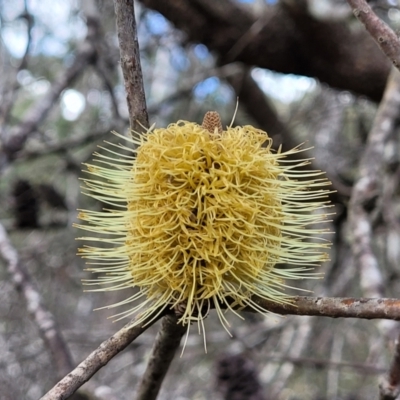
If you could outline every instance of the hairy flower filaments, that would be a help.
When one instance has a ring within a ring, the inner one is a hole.
[[[322,188],[330,183],[317,171],[305,171],[299,168],[310,161],[292,161],[286,157],[301,150],[297,148],[284,153],[271,150],[272,141],[266,133],[251,126],[222,129],[219,123],[211,122],[215,114],[210,114],[203,125],[182,121],[162,129],[149,130],[139,140],[118,135],[132,145],[137,145],[136,150],[121,144],[111,144],[104,154],[95,154],[97,165],[86,165],[91,178],[85,180],[87,194],[114,207],[100,211],[80,211],[79,218],[87,223],[79,227],[104,236],[100,238],[87,237],[83,239],[100,241],[104,245],[97,247],[84,246],[79,253],[91,261],[89,270],[102,275],[86,283],[105,286],[97,290],[137,289],[121,304],[133,302],[131,309],[118,315],[122,317],[140,312],[139,323],[154,314],[155,310],[169,308],[180,309],[180,322],[184,324],[202,320],[208,308],[215,308],[222,324],[228,325],[222,309],[234,310],[247,306],[263,312],[252,299],[254,295],[280,303],[291,301],[284,291],[290,280],[313,276],[309,269],[327,259],[326,250],[330,244],[317,236],[327,231],[314,225],[325,220],[326,190]]]

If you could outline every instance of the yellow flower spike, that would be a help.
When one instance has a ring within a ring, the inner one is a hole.
[[[229,325],[223,314],[226,307],[236,314],[235,309],[249,306],[263,313],[252,299],[254,295],[279,303],[290,302],[290,296],[284,293],[288,280],[318,277],[310,269],[327,259],[328,242],[320,237],[328,231],[315,225],[326,221],[327,191],[324,187],[330,184],[322,172],[301,170],[310,160],[293,161],[286,156],[303,151],[297,147],[285,153],[272,151],[272,141],[265,132],[250,126],[223,128],[218,113],[208,112],[202,125],[181,121],[160,129],[151,129],[139,139],[127,138],[115,133],[133,147],[109,143],[103,154],[95,153],[96,166],[87,164],[89,179],[84,179],[86,194],[114,207],[100,212],[83,210],[78,217],[86,223],[77,227],[104,237],[86,237],[80,239],[101,242],[99,247],[84,246],[80,251],[81,256],[91,261],[89,271],[102,274],[95,279],[84,282],[89,285],[102,285],[94,291],[129,289],[133,292],[127,299],[110,307],[134,303],[130,310],[117,314],[121,318],[141,312],[137,324],[148,318],[158,307],[179,309],[180,323],[187,325],[196,320],[201,326],[209,307],[215,308],[222,324],[225,328]]]

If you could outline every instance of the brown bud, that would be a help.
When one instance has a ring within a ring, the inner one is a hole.
[[[212,134],[217,133],[221,134],[223,130],[220,116],[218,112],[214,111],[207,111],[205,115],[202,123],[202,127],[207,130]],[[217,132],[215,132],[215,129],[217,129]]]

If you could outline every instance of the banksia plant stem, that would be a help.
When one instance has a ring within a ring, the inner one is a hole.
[[[160,329],[157,335],[147,367],[139,385],[138,392],[135,400],[152,400],[156,399],[166,374],[177,350],[179,346],[186,329],[183,325],[177,323],[176,316],[171,314],[163,317]]]
[[[284,289],[291,287],[290,281],[318,276],[311,269],[327,259],[328,241],[320,237],[328,231],[317,224],[326,221],[327,193],[326,186],[330,184],[321,171],[305,171],[301,169],[310,160],[294,161],[287,156],[302,151],[299,147],[286,152],[272,151],[272,141],[265,132],[250,126],[222,128],[218,113],[212,112],[207,114],[202,125],[181,121],[160,129],[150,129],[138,139],[124,137],[116,133],[126,144],[110,144],[100,153],[95,153],[96,164],[86,164],[89,178],[85,179],[85,193],[109,205],[102,211],[81,211],[78,217],[86,223],[78,226],[102,237],[85,237],[81,239],[100,242],[102,246],[84,246],[79,253],[90,262],[88,270],[101,275],[85,284],[102,286],[92,290],[101,291],[126,289],[130,293],[125,300],[109,307],[131,304],[130,308],[116,315],[122,317],[140,313],[138,323],[149,317],[155,308],[180,310],[178,322],[186,326],[195,321],[203,327],[204,318],[210,308],[215,308],[222,325],[227,329],[229,325],[221,308],[227,308],[233,312],[247,306],[264,313],[252,299],[252,294],[277,303],[290,303],[291,299]]]

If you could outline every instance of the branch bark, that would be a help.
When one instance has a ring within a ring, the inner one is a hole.
[[[383,319],[387,319],[400,321],[400,299],[380,298],[337,298],[319,297],[297,296],[292,298],[292,304],[279,304],[260,298],[252,298],[263,311],[270,312],[282,315],[303,315],[337,318]],[[255,312],[251,307],[246,307],[243,311]]]
[[[365,0],[347,0],[355,15],[365,27],[369,33],[376,42],[382,51],[391,61],[396,68],[400,70],[400,41],[398,37],[388,25],[377,16],[369,5]]]
[[[139,400],[154,400],[156,399],[166,374],[177,350],[180,344],[182,337],[189,327],[177,323],[177,318],[174,313],[163,317],[161,328],[157,335],[155,343],[145,372],[141,381],[136,399]]]
[[[143,128],[147,128],[149,125],[143,81],[140,59],[137,33],[133,0],[114,0],[121,60],[121,66],[123,74],[128,106],[131,130],[137,132],[142,132]]]
[[[395,345],[395,351],[393,359],[389,370],[386,377],[383,379],[379,385],[380,396],[380,400],[393,400],[397,399],[400,394],[400,334]]]

